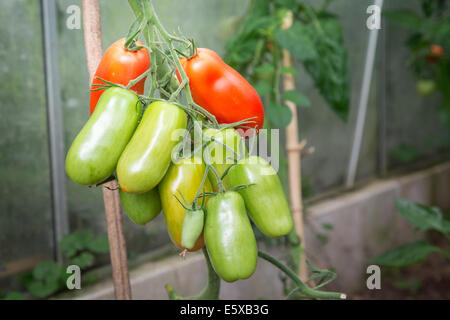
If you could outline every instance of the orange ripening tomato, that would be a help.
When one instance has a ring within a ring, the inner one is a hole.
[[[248,83],[246,79],[235,70],[224,62],[214,51],[204,48],[198,48],[196,55],[189,59],[183,58],[179,60],[189,79],[189,84],[194,101],[199,105],[214,115],[219,123],[231,123],[250,118],[255,116],[254,123],[249,123],[244,125],[252,128],[261,129],[264,122],[264,109],[260,97],[254,88]],[[181,82],[181,78],[177,70],[178,78]]]
[[[433,45],[430,47],[430,51],[433,55],[438,56],[442,56],[444,54],[444,50],[443,50],[442,46],[438,45]]]
[[[435,63],[442,55],[443,57],[444,51],[441,45],[432,44],[434,45],[431,45],[429,51],[430,51],[430,55],[429,53],[426,58],[427,58],[428,62]]]
[[[124,47],[125,41],[125,37],[113,43],[108,49],[107,49],[98,66],[90,89],[95,89],[94,84],[106,84],[97,78],[98,77],[108,81],[126,86],[132,80],[136,78],[148,69],[150,65],[150,60],[148,52],[146,48],[135,51],[129,51]],[[97,91],[91,91],[90,96],[90,114],[92,114],[96,106],[98,101],[104,90]],[[138,94],[143,94],[146,77],[144,78],[131,88],[129,88]],[[143,46],[142,42],[136,41],[136,46]]]

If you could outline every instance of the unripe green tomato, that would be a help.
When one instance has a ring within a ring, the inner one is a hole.
[[[248,217],[246,213],[244,201],[240,195],[234,191],[227,191],[210,198],[207,204],[207,210],[204,234],[206,247],[215,271],[224,280],[228,282],[233,282],[240,279],[247,279],[253,274],[256,268],[258,251],[255,237]]]
[[[130,219],[137,224],[144,225],[154,219],[161,211],[161,203],[157,187],[147,192],[139,194],[126,193],[119,189],[120,198],[122,206],[124,210]]]
[[[204,130],[204,134],[210,137],[214,137],[215,141],[210,143],[204,150],[204,156],[205,162],[211,161],[210,165],[218,172],[219,178],[234,161],[229,158],[234,158],[235,154],[230,150],[232,150],[238,155],[238,159],[246,156],[247,151],[242,139],[238,132],[232,128],[221,130],[209,128]],[[208,172],[209,179],[215,191],[218,191],[216,178],[212,171]],[[228,177],[225,177],[224,182],[225,187],[229,187],[228,181]],[[227,146],[226,148],[223,144]]]
[[[205,170],[205,166],[200,159],[192,158],[190,159],[182,159],[180,162],[172,164],[158,187],[163,210],[163,213],[168,233],[173,243],[181,249],[189,249],[189,251],[195,251],[201,249],[204,245],[203,235],[199,236],[195,244],[191,249],[187,248],[182,245],[182,237],[183,223],[187,212],[176,199],[175,196],[182,201],[180,191],[188,204],[192,203],[203,178]],[[212,188],[207,178],[204,184],[205,192],[211,192]],[[197,205],[201,205],[202,199],[197,199]]]
[[[117,87],[112,87],[103,92],[101,97],[94,112],[73,142],[67,154],[65,165],[66,171],[69,177],[74,181],[83,185],[94,185],[102,182],[112,175],[116,167],[118,160],[137,127],[142,110],[142,106],[135,94],[128,90]]]
[[[240,185],[252,185],[238,191],[244,200],[246,208],[250,216],[258,228],[266,235],[270,237],[278,237],[286,235],[293,229],[293,221],[290,209],[279,178],[272,166],[265,160],[256,156],[251,156],[238,162],[238,164],[231,169],[229,173],[229,181],[232,187],[236,187]]]
[[[181,139],[186,128],[187,120],[185,112],[176,105],[161,101],[157,101],[150,104],[144,113],[142,119],[133,136],[120,157],[117,167],[117,175],[120,186],[123,191],[131,193],[142,193],[154,189],[162,179],[167,171],[171,163],[173,149]]]
[[[204,222],[204,213],[202,209],[196,210],[187,210],[183,223],[182,231],[181,246],[188,249],[192,249],[199,238],[203,230]]]
[[[436,85],[434,80],[428,79],[421,79],[417,81],[417,90],[421,95],[426,96],[431,95],[436,89]]]

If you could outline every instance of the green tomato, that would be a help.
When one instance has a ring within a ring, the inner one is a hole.
[[[199,238],[203,230],[204,222],[204,213],[202,209],[196,210],[187,210],[186,214],[184,218],[182,230],[181,245],[188,249],[192,249]]]
[[[137,224],[144,225],[154,219],[161,211],[161,203],[157,187],[147,192],[139,194],[126,193],[119,189],[121,203],[124,210],[130,219]]]
[[[66,172],[71,179],[76,182],[83,185],[93,185],[101,183],[113,174],[120,156],[133,134],[138,124],[139,119],[142,112],[142,106],[135,94],[125,89],[117,87],[113,87],[106,90],[101,97],[94,112],[73,142],[68,152],[65,163]]]
[[[255,156],[251,156],[238,162],[238,164],[231,169],[229,173],[229,180],[232,187],[236,187],[240,185],[245,185],[254,184],[238,191],[245,201],[245,205],[249,214],[256,225],[264,234],[270,237],[279,237],[288,234],[293,228],[293,221],[288,202],[286,198],[279,178],[275,171],[269,163],[260,157]]]
[[[157,101],[150,104],[144,113],[141,121],[129,143],[126,147],[119,160],[117,167],[117,175],[120,186],[123,191],[131,193],[141,193],[146,192],[155,188],[165,175],[171,163],[172,150],[178,143],[181,139],[187,123],[187,117],[183,110],[173,104],[161,101]]]
[[[182,236],[184,220],[187,212],[176,199],[175,196],[182,201],[180,194],[181,193],[188,204],[192,203],[203,178],[205,170],[205,166],[199,158],[181,159],[178,163],[172,164],[158,187],[162,205],[165,222],[169,235],[173,243],[181,249],[189,249],[189,251],[195,251],[201,249],[204,245],[204,239],[202,234],[196,240],[195,245],[190,248],[185,247],[182,243]],[[212,189],[208,179],[205,179],[204,187],[206,192],[211,192]],[[198,199],[196,204],[200,205],[203,199]]]
[[[422,80],[418,80],[416,86],[417,90],[421,95],[426,96],[431,95],[436,89],[436,85],[434,80],[428,79],[420,79]]]
[[[212,166],[217,172],[220,177],[233,162],[234,164],[233,158],[235,158],[234,152],[238,155],[238,159],[245,157],[247,153],[247,151],[241,137],[237,131],[232,128],[221,130],[209,128],[204,130],[204,134],[210,137],[213,137],[215,141],[210,143],[204,150],[205,153],[204,158],[206,162],[210,161]],[[214,191],[218,191],[216,178],[212,171],[208,171],[208,177],[214,188]],[[223,181],[226,188],[229,186],[227,175]]]
[[[206,247],[215,271],[224,280],[228,282],[233,282],[240,279],[247,279],[253,274],[256,268],[258,251],[255,237],[248,217],[246,213],[244,201],[238,192],[228,191],[224,193],[220,193],[208,201],[204,234]]]

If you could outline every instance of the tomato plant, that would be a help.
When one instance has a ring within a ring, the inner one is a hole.
[[[161,211],[161,203],[158,192],[157,187],[147,192],[138,194],[127,193],[120,190],[119,191],[121,203],[124,210],[130,219],[137,224],[142,225],[146,224],[155,218]]]
[[[126,43],[126,39],[122,38],[113,43],[105,52],[98,66],[93,80],[91,86],[92,89],[96,89],[96,85],[105,84],[101,79],[127,86],[130,81],[136,78],[147,70],[150,65],[150,60],[148,52],[145,48],[143,48],[136,50],[128,50]],[[91,91],[90,98],[90,114],[94,113],[98,100],[105,90],[97,90],[95,91]],[[129,88],[139,94],[143,94],[146,77],[145,77]],[[143,46],[143,42],[137,41],[134,46]]]
[[[117,175],[120,186],[124,192],[139,193],[146,192],[156,187],[163,178],[171,163],[172,150],[179,141],[181,137],[172,135],[180,128],[183,132],[186,127],[187,121],[186,115],[183,110],[173,104],[157,101],[149,105],[144,114],[141,121],[129,143],[126,147],[121,156],[117,165]]]
[[[102,182],[113,174],[120,156],[131,138],[137,126],[142,110],[142,106],[135,94],[125,89],[117,87],[113,87],[105,91],[100,100],[97,107],[94,112],[73,142],[67,154],[65,165],[68,176],[74,181],[80,184],[87,185],[94,185]]]
[[[93,83],[92,100],[98,92],[100,97],[91,116],[69,149],[66,161],[66,170],[72,180],[85,185],[100,184],[115,174],[120,186],[119,194],[123,207],[129,218],[137,224],[144,225],[156,217],[162,209],[167,230],[172,242],[183,251],[180,255],[203,248],[208,268],[208,284],[200,294],[189,299],[218,299],[221,278],[229,282],[248,278],[254,273],[259,256],[275,265],[293,280],[301,292],[311,297],[342,298],[341,294],[323,292],[307,287],[295,273],[276,259],[259,251],[247,211],[261,230],[272,237],[285,235],[292,227],[292,218],[277,175],[267,161],[252,168],[242,138],[234,128],[242,127],[245,120],[253,119],[249,126],[253,129],[261,129],[264,121],[264,110],[260,99],[254,88],[235,70],[222,61],[212,50],[196,47],[193,40],[169,34],[160,22],[151,2],[146,0],[128,0],[137,18],[131,26],[127,38],[119,41],[119,45],[108,49],[97,72],[97,76],[104,79],[103,83]],[[148,95],[134,93],[143,88],[147,74],[152,80]],[[182,298],[168,285],[169,298]],[[190,137],[200,134],[202,142],[198,145]],[[135,41],[141,33],[147,45]],[[271,173],[265,177],[260,170]],[[146,63],[146,53],[152,65]]]
[[[258,129],[262,128],[264,121],[264,109],[260,97],[254,88],[248,83],[246,79],[235,70],[225,63],[214,51],[204,48],[198,48],[196,54],[190,58],[181,58],[181,64],[189,80],[189,86],[191,90],[194,101],[214,115],[219,123],[232,123],[251,118],[256,123],[252,124],[250,122],[247,126]]]
[[[268,162],[259,157],[253,156],[241,160],[230,170],[229,174],[230,186],[235,187],[242,185],[249,185],[248,187],[238,191],[245,201],[246,207],[250,216],[259,229],[266,235],[270,237],[279,237],[288,234],[293,228],[293,221],[290,209],[279,178],[275,171]]]
[[[183,223],[187,210],[181,206],[176,197],[182,195],[186,202],[192,202],[202,181],[205,170],[204,164],[198,163],[199,159],[192,158],[190,159],[182,159],[178,164],[172,164],[169,170],[162,181],[159,185],[159,190],[166,226],[171,239],[180,249],[186,249],[181,245],[182,237]],[[200,236],[193,247],[188,250],[193,251],[201,249],[204,245],[203,236]],[[205,191],[209,192],[213,190],[208,180],[204,182]]]
[[[254,273],[257,263],[257,254],[258,252],[255,237],[250,222],[246,213],[244,200],[237,192],[229,191],[224,193],[220,193],[208,201],[205,228],[205,242],[213,265],[215,270],[221,278],[228,282],[232,282],[241,279],[247,279]]]

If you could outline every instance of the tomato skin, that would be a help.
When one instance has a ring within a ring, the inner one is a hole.
[[[229,180],[232,187],[242,185],[255,184],[238,191],[245,201],[245,205],[250,216],[258,228],[266,235],[270,237],[278,237],[286,235],[293,229],[293,221],[291,212],[279,178],[275,171],[269,163],[260,157],[255,156],[251,156],[238,162],[238,164],[231,169],[229,173]]]
[[[200,159],[182,159],[178,164],[172,164],[168,171],[161,182],[158,187],[166,225],[169,235],[173,243],[183,250],[186,248],[181,245],[183,224],[186,213],[186,211],[174,197],[175,194],[181,200],[178,190],[181,192],[188,203],[192,202],[201,183],[205,171],[205,167],[204,163],[200,163]],[[195,251],[201,249],[204,245],[203,234],[197,240],[194,246],[188,251]],[[209,180],[205,180],[204,186],[206,192],[211,192],[212,190]],[[201,205],[201,199],[198,199],[198,204]]]
[[[416,88],[419,93],[424,96],[428,96],[434,93],[436,89],[436,84],[434,80],[430,79],[419,79],[416,84]]]
[[[141,49],[137,51],[129,51],[124,46],[125,42],[125,38],[122,38],[112,44],[105,52],[98,66],[91,85],[91,89],[95,89],[94,84],[106,84],[97,78],[98,77],[108,81],[126,86],[132,80],[136,78],[148,69],[150,65],[150,59],[147,49]],[[90,96],[90,114],[92,114],[96,106],[98,101],[104,90],[97,91],[91,91]],[[143,94],[146,77],[130,88],[130,89],[138,94]],[[139,46],[143,45],[140,41],[136,41],[136,45]]]
[[[181,246],[188,249],[192,249],[203,231],[204,221],[204,212],[201,208],[197,210],[189,210],[187,211],[183,221],[181,240]]]
[[[433,63],[437,62],[439,58],[443,56],[444,52],[443,48],[439,45],[433,44],[432,46],[431,44],[429,51],[431,52],[427,55],[426,59],[427,57],[428,62]]]
[[[119,189],[120,198],[122,206],[125,212],[130,219],[135,223],[140,225],[144,225],[152,220],[157,217],[161,210],[161,204],[157,187],[147,192],[139,194],[126,193]]]
[[[246,213],[244,201],[240,195],[234,191],[227,191],[209,199],[207,206],[207,210],[204,234],[205,238],[206,247],[215,271],[222,279],[228,282],[233,282],[240,279],[247,279],[253,274],[256,268],[258,251],[255,237],[248,217]]]
[[[133,136],[120,157],[117,167],[117,175],[120,186],[124,192],[135,193],[143,193],[155,188],[164,176],[170,165],[171,161],[171,154],[173,149],[182,137],[182,135],[172,136],[180,129],[183,133],[186,128],[187,121],[187,117],[183,110],[173,104],[161,101],[157,101],[150,104],[145,111],[141,121],[138,126]]]
[[[211,164],[217,172],[220,177],[233,162],[233,161],[228,158],[234,158],[235,156],[229,149],[222,145],[224,144],[238,154],[238,159],[245,157],[247,153],[246,147],[237,131],[232,128],[228,128],[223,130],[208,128],[203,131],[206,136],[213,137],[216,142],[211,142],[204,150],[204,152],[211,156]],[[218,191],[216,178],[212,171],[208,172],[209,179],[214,187],[214,191]],[[224,186],[229,188],[228,175],[223,180]]]
[[[264,121],[264,109],[260,98],[255,89],[235,70],[224,62],[214,51],[204,48],[198,48],[195,56],[189,59],[183,58],[180,59],[181,64],[189,79],[189,84],[194,101],[202,107],[213,114],[219,123],[231,123],[253,117],[258,117],[252,120],[257,122],[245,125],[258,129],[262,128]],[[180,81],[180,76],[177,71],[177,75]]]
[[[117,87],[113,87],[106,90],[99,101],[98,106],[93,114],[88,120],[73,142],[67,154],[65,164],[65,168],[68,175],[73,181],[83,185],[94,185],[99,183],[111,176],[116,168],[117,163],[122,152],[131,138],[138,124],[142,111],[142,106],[137,97],[134,93],[125,89]]]

